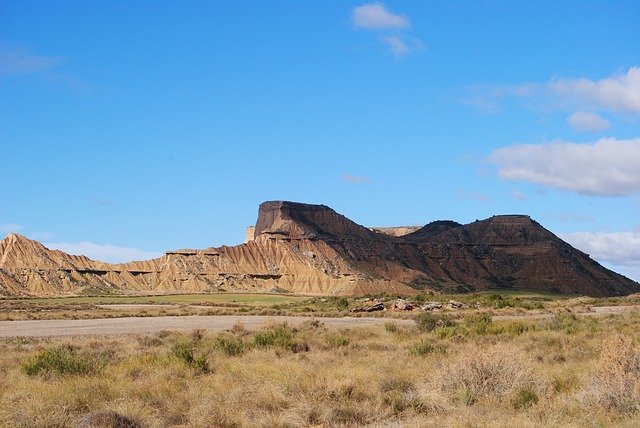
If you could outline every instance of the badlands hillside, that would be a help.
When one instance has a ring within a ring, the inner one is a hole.
[[[185,293],[228,291],[275,291],[329,295],[359,295],[377,293],[412,294],[423,290],[462,292],[492,289],[522,289],[599,296],[613,296],[640,292],[640,284],[607,269],[557,237],[527,216],[519,215],[496,216],[464,225],[451,221],[436,221],[418,229],[368,229],[324,206],[281,201],[261,203],[253,238],[241,245],[200,250],[176,250],[156,259],[119,264],[109,264],[48,249],[39,243],[16,234],[10,234],[0,242],[0,296],[49,296],[106,293]]]

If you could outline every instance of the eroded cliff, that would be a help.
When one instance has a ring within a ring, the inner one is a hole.
[[[157,259],[119,264],[109,264],[48,249],[41,244],[13,233],[0,242],[0,295],[69,295],[81,293],[146,293],[236,291],[282,291],[313,294],[357,295],[383,292],[409,294],[425,289],[441,291],[470,291],[494,288],[525,289],[604,296],[626,294],[640,291],[640,284],[606,269],[526,216],[499,216],[465,225],[449,221],[434,222],[410,233],[382,233],[359,225],[325,206],[281,201],[261,203],[252,240],[238,246],[172,251]]]

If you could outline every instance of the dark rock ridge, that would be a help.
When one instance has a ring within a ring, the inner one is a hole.
[[[50,249],[19,235],[11,234],[0,243],[0,295],[69,295],[88,292],[141,293],[286,290],[290,292],[316,294],[357,295],[383,292],[409,294],[424,290],[460,292],[493,289],[520,289],[600,296],[624,295],[640,291],[640,284],[607,269],[560,239],[527,216],[521,215],[496,216],[464,225],[451,221],[436,221],[406,235],[394,236],[363,227],[325,206],[271,200],[260,205],[253,241],[232,247],[172,251],[157,259],[119,264],[108,264]]]

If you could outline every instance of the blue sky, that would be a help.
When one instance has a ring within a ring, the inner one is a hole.
[[[525,213],[610,267],[640,280],[640,25],[640,1],[420,1],[354,2],[62,1],[0,1],[0,234],[18,232],[57,248],[111,261],[152,256],[171,249],[241,243],[245,227],[254,223],[260,201],[279,199],[326,204],[361,224],[373,226],[420,225],[440,218],[468,222],[496,214]]]

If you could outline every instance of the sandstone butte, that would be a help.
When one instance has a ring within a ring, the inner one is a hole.
[[[421,228],[391,229],[370,229],[357,224],[326,206],[279,201],[261,203],[252,239],[242,245],[196,250],[175,250],[155,259],[118,264],[110,264],[49,249],[37,242],[16,234],[10,234],[0,242],[0,296],[50,296],[109,293],[114,294],[193,293],[229,291],[282,292],[322,295],[361,295],[378,293],[413,294],[425,290],[445,292],[465,292],[493,289],[531,290],[600,296],[624,295],[640,291],[640,284],[605,268],[525,215],[501,215],[464,225],[451,221],[435,221]]]

